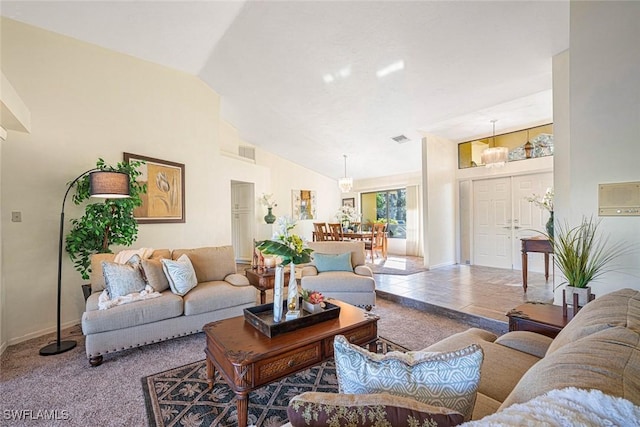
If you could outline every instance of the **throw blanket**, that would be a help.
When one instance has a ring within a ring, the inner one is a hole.
[[[151,248],[142,248],[134,250],[123,250],[117,253],[115,257],[114,262],[122,264],[126,263],[133,255],[139,255],[141,259],[146,259],[150,258],[154,250]]]
[[[151,286],[147,285],[143,291],[117,297],[111,300],[106,289],[99,295],[98,306],[99,310],[105,310],[118,305],[126,304],[137,301],[159,297],[162,295],[158,292],[156,292]],[[154,250],[151,248],[141,248],[134,250],[123,250],[117,253],[114,260],[115,263],[125,264],[132,256],[137,255],[142,259],[146,259],[150,258]]]
[[[150,285],[146,285],[144,290],[140,292],[132,293],[124,296],[120,296],[110,300],[108,293],[106,289],[100,294],[98,302],[98,306],[99,310],[104,310],[119,305],[126,304],[137,301],[155,298],[160,297],[162,293],[156,292]]]
[[[512,426],[546,426],[550,427],[561,426],[571,427],[576,426],[623,426],[627,427],[640,426],[640,407],[625,399],[607,395],[598,390],[586,390],[571,387],[552,391],[521,404],[514,404],[501,411],[478,420],[465,423],[461,425],[467,427],[489,426],[493,427]]]

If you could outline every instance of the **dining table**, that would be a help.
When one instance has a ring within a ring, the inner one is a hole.
[[[347,240],[350,241],[354,240],[369,241],[372,239],[372,231],[343,231],[342,236],[343,240]],[[388,237],[388,233],[384,232],[382,240],[382,253],[384,258],[387,259]],[[312,235],[313,241],[318,241],[317,236],[315,230]],[[332,239],[329,241],[333,241]]]

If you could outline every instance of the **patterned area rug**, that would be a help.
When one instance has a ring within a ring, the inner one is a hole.
[[[150,426],[162,427],[177,426],[191,427],[202,426],[237,426],[237,414],[234,394],[223,379],[216,374],[215,383],[212,389],[208,391],[206,376],[206,365],[204,360],[142,378],[142,384],[146,407]],[[257,389],[249,394],[248,415],[249,424],[264,427],[278,427],[287,422],[286,408],[292,397],[306,391],[319,391],[336,393],[338,388],[335,367],[333,359]],[[377,353],[384,353],[391,351],[407,351],[407,349],[383,338],[377,340]]]

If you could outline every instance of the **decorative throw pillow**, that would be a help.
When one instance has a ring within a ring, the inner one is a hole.
[[[346,426],[355,427],[398,426],[455,426],[463,423],[463,415],[450,409],[429,405],[408,397],[394,396],[386,393],[368,394],[344,394],[313,392],[306,392],[291,398],[287,410],[288,418],[293,427],[313,426],[318,427]]]
[[[161,260],[165,274],[168,280],[172,292],[178,295],[183,296],[198,284],[195,272],[190,260],[186,254],[183,254],[176,260],[163,259]]]
[[[314,264],[318,272],[337,271],[353,271],[353,267],[351,263],[351,252],[340,254],[332,254],[314,253]]]
[[[142,275],[140,266],[141,260],[138,255],[134,255],[124,264],[114,262],[102,261],[102,268],[105,281],[105,287],[111,299],[137,292],[144,290],[146,283]]]
[[[142,272],[147,283],[157,292],[162,292],[170,288],[170,286],[167,277],[164,272],[161,259],[143,259],[141,264],[142,266]]]
[[[340,393],[364,394],[385,392],[397,395],[410,397],[431,405],[449,408],[463,414],[466,421],[471,419],[480,378],[480,370],[483,359],[482,349],[474,344],[463,349],[446,353],[420,352],[390,352],[384,355],[372,353],[361,347],[350,344],[344,336],[339,335],[334,338],[334,355]]]

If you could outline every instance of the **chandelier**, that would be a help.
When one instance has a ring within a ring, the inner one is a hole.
[[[498,120],[492,120],[493,128],[493,147],[487,148],[482,152],[481,157],[481,161],[487,168],[500,167],[504,166],[508,160],[508,147],[495,147],[495,122]]]
[[[352,189],[353,185],[353,180],[351,177],[347,177],[346,161],[347,157],[346,155],[343,155],[344,159],[344,177],[339,179],[338,182],[339,187],[343,193],[347,193],[348,192]]]

